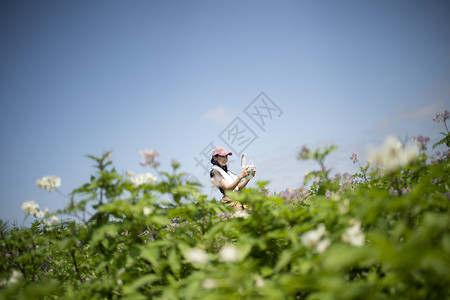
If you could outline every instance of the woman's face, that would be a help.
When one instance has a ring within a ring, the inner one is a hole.
[[[227,156],[223,156],[217,155],[216,160],[221,167],[226,166],[228,159],[228,157]]]

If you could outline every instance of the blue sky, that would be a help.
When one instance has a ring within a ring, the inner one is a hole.
[[[86,1],[1,1],[0,6],[0,70],[1,178],[0,219],[21,224],[24,214],[20,208],[22,203],[33,199],[43,208],[54,210],[65,206],[68,201],[58,194],[40,190],[35,186],[36,179],[46,175],[55,175],[62,178],[61,190],[67,193],[86,182],[94,169],[85,154],[97,155],[111,149],[115,166],[121,173],[129,170],[139,173],[151,171],[140,166],[139,150],[154,149],[161,153],[161,170],[170,170],[170,160],[175,157],[182,163],[182,170],[195,176],[205,186],[204,191],[211,198],[219,195],[210,188],[208,178],[194,160],[211,141],[224,146],[218,135],[238,116],[259,137],[244,150],[251,155],[258,169],[256,180],[271,180],[269,188],[275,192],[302,185],[304,173],[317,167],[312,163],[296,161],[296,155],[303,145],[313,148],[334,144],[340,148],[328,158],[327,164],[335,172],[356,171],[349,158],[353,152],[359,152],[363,160],[368,145],[380,144],[389,133],[403,139],[424,134],[436,142],[442,124],[433,123],[432,116],[450,107],[450,5],[448,1]],[[244,110],[263,91],[282,111],[281,116],[268,120],[265,132],[249,119]],[[229,168],[239,172],[236,154]]]

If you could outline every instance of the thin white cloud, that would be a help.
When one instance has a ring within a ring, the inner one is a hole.
[[[206,112],[202,115],[201,119],[204,120],[209,120],[214,122],[220,125],[224,125],[232,121],[236,114],[234,112],[227,108],[221,105],[219,105],[219,106],[212,110]]]

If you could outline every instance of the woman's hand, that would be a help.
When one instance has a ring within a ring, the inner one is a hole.
[[[240,179],[246,178],[247,180],[247,181],[254,177],[256,173],[256,169],[252,166],[246,166],[242,171],[240,175],[239,174]],[[252,177],[249,177],[250,176]]]
[[[238,179],[240,182],[238,185],[238,189],[241,190],[248,184],[251,178],[253,178],[256,173],[256,171],[253,166],[246,166],[242,171]],[[245,178],[245,180],[241,181],[241,180]]]
[[[250,176],[250,173],[249,166],[246,166],[242,171],[239,176],[240,178],[241,179],[242,179],[248,176],[249,174]]]

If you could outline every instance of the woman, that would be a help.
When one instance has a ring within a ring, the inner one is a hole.
[[[232,153],[227,151],[224,147],[216,147],[212,153],[211,163],[213,164],[212,169],[210,173],[210,177],[212,178],[222,194],[223,193],[222,202],[227,204],[231,206],[234,210],[239,211],[243,210],[247,207],[236,201],[233,202],[229,197],[225,195],[225,191],[239,191],[245,187],[248,184],[249,180],[247,176],[251,175],[254,176],[256,171],[248,166],[243,169],[241,173],[237,176],[230,171],[229,171],[227,167],[228,155],[232,155]]]

